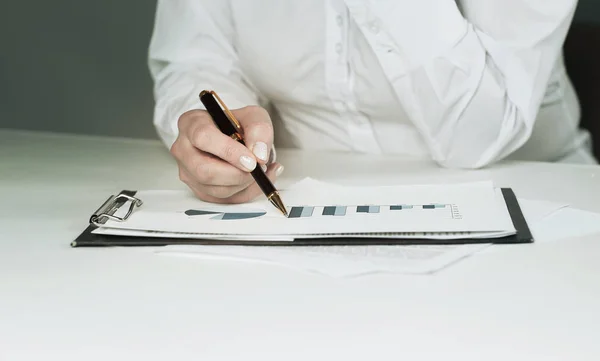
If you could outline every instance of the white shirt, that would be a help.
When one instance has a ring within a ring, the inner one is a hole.
[[[155,83],[155,125],[162,140],[169,146],[176,140],[178,116],[189,109],[203,109],[197,95],[204,89],[214,89],[232,109],[254,104],[270,107],[276,130],[275,142],[278,146],[382,154],[398,154],[432,158],[442,166],[478,168],[506,158],[548,161],[567,159],[591,163],[588,133],[579,130],[579,104],[563,65],[562,48],[576,6],[577,0],[417,0],[159,0],[154,31],[149,50],[149,67]]]

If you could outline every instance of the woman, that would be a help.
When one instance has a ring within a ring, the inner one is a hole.
[[[579,104],[562,62],[562,46],[578,1],[574,0],[456,0],[373,0],[239,0],[219,1],[199,0],[159,1],[154,32],[150,46],[149,65],[155,84],[156,107],[154,125],[180,165],[180,176],[201,200],[216,202],[246,202],[261,193],[247,173],[255,167],[269,165],[268,174],[273,180],[283,167],[272,161],[274,142],[279,146],[372,153],[400,154],[433,159],[443,167],[480,168],[504,159],[593,163],[588,134],[579,129]],[[216,90],[243,125],[247,148],[220,133],[200,104],[197,94],[204,89]]]

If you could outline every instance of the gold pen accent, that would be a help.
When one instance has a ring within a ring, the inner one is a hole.
[[[242,131],[241,125],[239,122],[224,103],[215,91],[211,91],[211,93],[216,99],[226,114],[237,129],[238,131]]]
[[[276,191],[274,191],[267,196],[268,200],[279,210],[283,213],[285,217],[288,217],[288,213],[286,208],[283,202],[280,197],[279,193]]]

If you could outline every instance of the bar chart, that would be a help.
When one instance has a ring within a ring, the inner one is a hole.
[[[459,210],[457,206],[453,204],[434,204],[420,204],[422,205],[408,204],[376,205],[354,205],[350,206],[346,205],[307,206],[292,206],[290,210],[288,218],[328,217],[341,217],[353,215],[384,214],[411,214],[420,213],[424,216],[427,214],[433,216],[456,219],[462,218]]]

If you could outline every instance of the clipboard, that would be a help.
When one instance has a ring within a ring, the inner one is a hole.
[[[371,245],[445,245],[490,243],[495,244],[514,244],[533,243],[534,239],[527,223],[515,194],[511,188],[500,188],[516,233],[504,237],[480,238],[435,239],[427,238],[357,238],[353,237],[325,238],[303,238],[290,241],[250,241],[185,238],[147,237],[96,234],[92,232],[110,219],[119,222],[125,222],[136,208],[143,205],[143,200],[136,197],[136,191],[124,190],[116,195],[112,195],[89,217],[89,225],[70,243],[71,247],[109,247],[187,245],[232,245],[255,246],[308,246]],[[124,216],[119,217],[115,216],[116,212],[129,202],[128,208]]]

